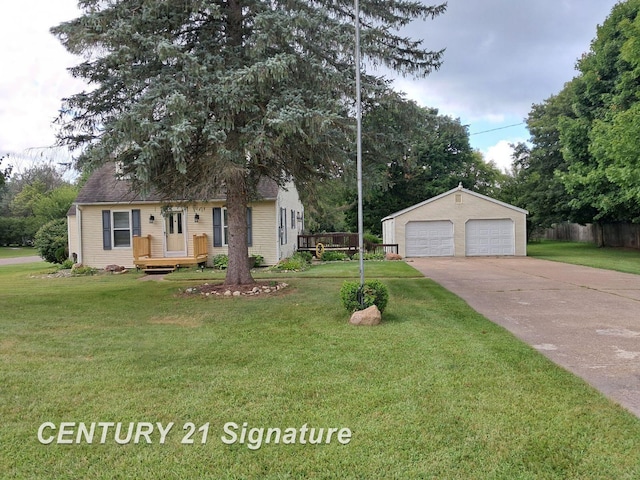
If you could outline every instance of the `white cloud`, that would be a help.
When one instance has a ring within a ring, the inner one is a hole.
[[[511,169],[512,160],[511,156],[513,152],[511,145],[523,140],[512,140],[514,141],[501,140],[496,144],[488,148],[482,152],[485,161],[488,162],[493,161],[501,171],[507,171]]]
[[[78,63],[78,59],[68,54],[58,40],[49,32],[50,28],[79,14],[74,2],[69,0],[57,1],[28,0],[20,2],[3,2],[0,6],[0,41],[3,47],[0,51],[0,64],[12,66],[6,69],[0,77],[0,153],[10,152],[15,155],[30,155],[30,149],[50,146],[55,143],[55,128],[52,123],[61,105],[61,99],[85,88],[83,82],[73,79],[67,71],[67,67]]]

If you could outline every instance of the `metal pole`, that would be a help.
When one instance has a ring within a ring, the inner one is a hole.
[[[356,80],[356,106],[357,128],[357,173],[358,207],[358,229],[359,253],[360,291],[364,286],[364,266],[363,221],[362,176],[362,116],[361,93],[361,64],[360,39],[359,0],[354,0],[355,4],[355,48]],[[360,300],[362,305],[363,298]]]

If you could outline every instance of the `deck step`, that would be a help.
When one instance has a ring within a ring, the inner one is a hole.
[[[147,274],[166,274],[171,273],[175,271],[175,267],[148,267],[143,270]]]

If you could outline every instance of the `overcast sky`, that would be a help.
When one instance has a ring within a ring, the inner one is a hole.
[[[438,108],[442,114],[450,115],[469,125],[472,145],[503,167],[509,164],[509,143],[528,140],[528,133],[524,125],[502,128],[523,122],[531,107],[558,92],[575,74],[574,66],[577,58],[588,50],[598,25],[604,22],[617,0],[449,0],[446,13],[432,21],[413,23],[408,31],[413,38],[425,38],[425,46],[432,50],[446,49],[443,68],[424,79],[397,79],[396,87],[421,105]],[[1,0],[0,5],[0,64],[4,68],[0,78],[0,156],[9,152],[18,164],[20,156],[38,155],[55,142],[53,120],[57,114],[62,98],[82,90],[84,85],[68,76],[66,68],[77,63],[48,31],[50,27],[79,15],[75,0]],[[59,161],[64,161],[64,155],[58,153]],[[498,128],[493,132],[479,133]]]

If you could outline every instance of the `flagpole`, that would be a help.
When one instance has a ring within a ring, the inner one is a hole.
[[[356,80],[356,106],[357,128],[357,177],[358,211],[358,231],[359,253],[360,291],[361,293],[364,286],[364,258],[363,225],[362,174],[362,117],[361,84],[361,63],[360,40],[360,16],[359,0],[354,0],[355,4],[355,48]],[[361,297],[361,306],[364,299]]]

